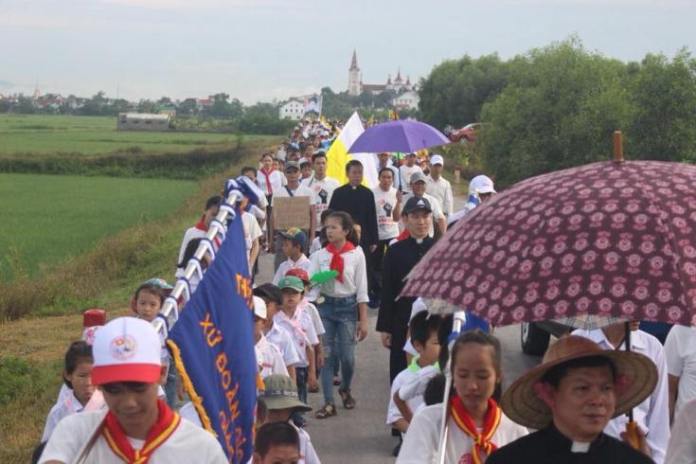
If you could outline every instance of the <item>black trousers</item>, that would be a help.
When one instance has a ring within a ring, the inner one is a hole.
[[[408,365],[407,362],[406,354],[403,350],[406,342],[407,334],[407,328],[405,328],[401,331],[396,331],[392,332],[392,335],[390,351],[390,363],[389,367],[390,373],[390,385],[398,374],[402,371],[406,369]]]

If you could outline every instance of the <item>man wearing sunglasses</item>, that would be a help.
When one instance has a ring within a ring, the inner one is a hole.
[[[188,462],[222,464],[228,462],[221,447],[214,437],[204,430],[181,418],[158,397],[158,387],[166,372],[166,367],[162,365],[160,339],[152,325],[144,320],[128,317],[112,320],[96,333],[93,348],[94,364],[91,381],[102,391],[108,410],[76,414],[67,417],[58,424],[41,457],[40,463],[95,463],[103,464],[118,463],[159,464],[175,462]]]

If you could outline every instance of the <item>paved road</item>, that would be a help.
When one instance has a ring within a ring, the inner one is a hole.
[[[385,423],[389,392],[388,351],[382,347],[379,335],[374,329],[376,322],[376,310],[370,310],[370,332],[366,340],[358,344],[356,355],[356,369],[353,385],[353,393],[357,403],[356,409],[349,411],[339,407],[338,416],[320,421],[314,418],[311,412],[307,415],[308,421],[306,429],[309,433],[319,456],[324,464],[393,464],[395,459],[391,456],[391,452],[396,443]],[[538,362],[537,358],[527,356],[521,353],[519,339],[519,326],[512,326],[496,330],[496,334],[502,342],[503,352],[504,388],[524,372]],[[273,261],[271,254],[260,257],[260,273],[257,279],[259,283],[271,281]],[[309,394],[309,404],[316,409],[322,406],[322,393]],[[455,201],[458,208],[464,201],[458,197]]]

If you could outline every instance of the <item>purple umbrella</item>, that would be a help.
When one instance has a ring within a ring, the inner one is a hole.
[[[435,128],[425,123],[413,120],[397,120],[376,125],[369,128],[359,136],[349,149],[349,153],[370,153],[393,152],[403,152],[408,153],[431,147],[450,143],[449,139]]]

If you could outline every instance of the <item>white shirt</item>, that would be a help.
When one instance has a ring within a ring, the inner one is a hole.
[[[321,249],[322,248],[321,241],[319,237],[315,237],[312,241],[310,246],[309,251],[310,256],[315,252]]]
[[[298,434],[300,441],[300,458],[297,464],[321,464],[321,463],[314,448],[309,435],[307,431],[302,428],[297,427],[290,421],[290,425],[295,428]]]
[[[378,185],[376,188],[372,189],[375,200],[375,205],[377,214],[378,234],[379,240],[389,240],[394,238],[399,235],[399,231],[398,222],[394,221],[394,212],[397,202],[397,190],[392,187],[386,192]]]
[[[401,184],[400,187],[403,192],[412,192],[410,184],[411,177],[414,173],[418,172],[423,173],[422,169],[416,164],[410,167],[404,164],[399,167],[400,180]]]
[[[148,464],[192,463],[227,464],[227,460],[220,445],[212,434],[198,427],[186,420],[182,420],[177,428],[169,438],[154,451]],[[82,453],[82,449],[92,437],[94,432],[104,419],[106,411],[88,412],[68,416],[58,424],[38,463],[43,463],[53,460],[69,464],[74,462]],[[99,435],[84,462],[86,464],[123,464],[122,460],[113,453],[103,436]],[[135,450],[141,448],[145,441],[128,438]]]
[[[316,219],[315,224],[320,224],[321,213],[327,209],[332,197],[334,190],[340,186],[339,181],[327,176],[320,180],[316,179],[314,175],[310,177],[302,180],[301,184],[312,191],[311,204],[315,206]]]
[[[293,367],[299,364],[301,360],[299,354],[290,334],[284,327],[274,323],[272,327],[265,335],[268,341],[272,343],[277,347],[278,347],[282,355],[286,367]]]
[[[272,205],[277,197],[304,197],[302,196],[310,197],[310,205],[311,203],[311,199],[313,195],[312,191],[308,188],[304,186],[300,183],[296,189],[291,189],[287,186],[282,187],[276,191],[274,191],[272,202]],[[292,196],[288,191],[292,192]]]
[[[369,301],[368,294],[365,256],[360,246],[352,250],[342,254],[344,261],[343,282],[339,282],[337,278],[320,286],[320,293],[332,297],[343,298],[351,296],[356,296],[358,303],[366,303]],[[324,247],[311,256],[310,276],[320,272],[330,270],[330,264],[332,255]]]
[[[386,422],[387,426],[393,424],[399,419],[403,419],[403,416],[394,402],[394,394],[400,390],[402,386],[410,382],[419,375],[417,374],[421,369],[417,362],[417,358],[414,358],[408,367],[400,372],[394,379],[391,386]],[[420,411],[425,405],[423,395],[408,399],[407,403],[413,415]]]
[[[641,330],[631,331],[631,350],[644,355],[655,363],[658,373],[658,380],[655,388],[650,396],[637,406],[633,408],[634,419],[637,424],[646,434],[647,443],[652,452],[652,458],[656,464],[663,464],[670,434],[669,413],[669,400],[667,368],[663,347],[655,337]],[[601,329],[591,331],[583,330],[576,330],[571,334],[582,336],[593,341],[606,350],[625,350],[624,342],[620,347],[615,347],[609,342]],[[621,440],[620,434],[625,431],[628,420],[627,415],[621,415],[611,420],[605,428],[604,432],[613,437]]]
[[[181,244],[180,249],[177,265],[183,260],[185,252],[187,246],[190,241],[199,238],[203,238],[207,236],[207,231],[200,230],[195,227],[190,227],[192,228],[187,229]],[[185,263],[182,269],[185,268],[187,263]]]
[[[254,240],[256,240],[263,235],[263,233],[255,217],[251,214],[247,212],[242,212],[242,222],[246,248],[247,260],[249,260],[250,256],[250,252],[253,245]]]
[[[67,391],[64,395],[62,390],[56,403],[51,409],[48,415],[41,440],[42,443],[47,441],[50,437],[54,429],[63,418],[73,414],[79,413],[83,411],[84,407],[75,396],[73,390],[66,387]]]
[[[423,464],[436,463],[439,446],[440,428],[443,409],[443,404],[435,404],[424,408],[414,417],[405,436],[396,464]],[[472,452],[473,440],[459,428],[451,417],[448,422],[447,448],[445,462],[453,464],[464,462],[474,462],[461,459]],[[513,422],[503,414],[500,423],[491,441],[499,448],[519,438],[528,434],[528,430],[524,427]]]
[[[674,325],[670,331],[667,337],[664,348],[668,371],[669,375],[679,377],[679,381],[677,399],[675,406],[675,416],[686,403],[696,398],[696,328],[678,325]]]
[[[320,336],[326,333],[325,328],[323,324],[318,310],[316,306],[308,299],[304,298],[300,305],[305,311],[309,314],[315,329],[317,336]]]
[[[269,175],[269,178],[271,182],[271,189],[269,190],[264,173],[258,170],[256,182],[264,194],[268,195],[272,194],[275,195],[278,191],[282,190],[283,185],[285,185],[287,181],[283,173],[277,170],[273,170]]]
[[[296,367],[307,367],[309,363],[307,352],[308,345],[313,346],[319,344],[319,340],[315,330],[314,325],[308,312],[298,307],[292,316],[286,315],[283,311],[279,311],[274,317],[274,325],[278,324],[287,330],[291,337],[297,350],[300,360]]]
[[[665,461],[666,464],[696,464],[696,401],[692,401],[683,405],[674,422]]]
[[[309,273],[309,271],[311,264],[309,259],[303,253],[296,262],[290,258],[280,263],[273,278],[272,283],[277,286],[280,281],[286,274],[289,270],[298,268],[304,270]]]
[[[444,213],[447,217],[453,213],[453,194],[451,185],[449,181],[440,176],[436,182],[431,176],[427,176],[426,192],[438,200]]]
[[[268,341],[266,337],[262,334],[260,338],[255,345],[255,351],[257,363],[261,377],[265,378],[270,375],[275,374],[289,375],[281,353],[278,347]]]

